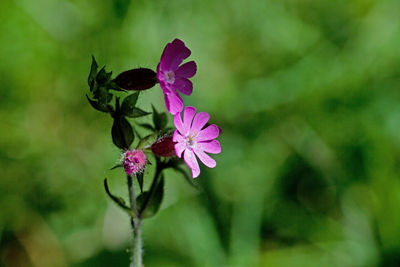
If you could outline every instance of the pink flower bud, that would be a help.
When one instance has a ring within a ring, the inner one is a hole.
[[[146,162],[147,164],[147,158],[143,151],[141,150],[127,150],[123,155],[123,165],[125,170],[128,175],[142,173],[145,168]]]
[[[175,144],[172,139],[172,136],[169,136],[161,138],[151,146],[152,153],[153,152],[156,156],[163,157],[171,157],[176,155],[174,147]]]

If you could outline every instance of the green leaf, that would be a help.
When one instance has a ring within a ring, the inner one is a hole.
[[[148,218],[154,216],[160,208],[164,193],[164,176],[161,174],[160,180],[158,182],[156,186],[152,195],[150,195],[150,198],[146,205],[145,201],[149,196],[149,192],[147,191],[143,193],[137,198],[137,202],[140,212],[141,217],[144,218]],[[145,205],[147,206],[142,206]]]
[[[107,85],[106,83],[106,88],[109,89],[113,89],[113,90],[126,92],[125,90],[118,86],[115,82],[111,80],[112,81],[108,81]]]
[[[90,99],[88,95],[86,95],[87,98],[92,107],[96,109],[97,110],[104,112],[109,112],[109,110],[107,106],[108,105],[103,105],[98,103],[98,102],[95,101]]]
[[[88,85],[89,85],[91,90],[92,90],[93,84],[97,74],[98,65],[93,55],[92,58],[92,62],[90,72],[88,78]]]
[[[150,112],[142,111],[144,110],[134,107],[133,109],[128,112],[127,112],[123,110],[122,109],[123,115],[124,115],[130,118],[136,118],[146,116],[151,114]]]
[[[118,164],[109,169],[112,170],[119,168],[124,166],[123,165],[123,164]]]
[[[114,119],[114,122],[112,126],[112,139],[114,144],[121,149],[129,149],[129,148],[132,143],[134,139],[134,136],[132,127],[125,117],[118,117]]]
[[[152,106],[153,110],[153,120],[156,130],[161,130],[165,128],[168,122],[167,119],[167,114],[165,113],[158,113],[155,108],[156,107]]]
[[[137,92],[127,96],[123,101],[121,106],[121,110],[123,114],[127,114],[131,113],[133,109],[134,109],[137,102],[139,96],[139,92]]]
[[[107,178],[104,179],[104,184],[105,190],[107,194],[110,198],[112,200],[123,210],[128,213],[131,217],[135,217],[135,215],[131,209],[125,205],[125,202],[122,197],[117,197],[111,194],[110,190],[109,190],[107,182]]]
[[[143,193],[143,185],[144,177],[143,173],[140,173],[136,175],[137,180],[140,188],[141,193]]]
[[[153,131],[155,130],[153,126],[147,123],[138,123],[138,125],[146,129]]]
[[[140,140],[140,141],[137,146],[137,149],[142,149],[150,146],[157,141],[158,137],[158,132],[151,134],[147,136]]]
[[[106,86],[109,82],[111,78],[112,74],[112,72],[106,72],[105,67],[105,65],[98,73],[96,77],[96,81],[99,85],[104,86]]]

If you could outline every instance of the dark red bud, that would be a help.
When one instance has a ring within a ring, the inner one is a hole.
[[[176,155],[174,147],[175,144],[172,139],[172,136],[168,136],[160,139],[151,146],[151,149],[153,153],[157,156],[162,157],[171,157]]]
[[[153,70],[145,68],[137,68],[120,73],[115,79],[114,82],[120,87],[126,90],[145,90],[151,88],[158,82],[156,74]]]

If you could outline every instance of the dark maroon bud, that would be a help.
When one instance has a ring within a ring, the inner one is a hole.
[[[153,152],[156,156],[163,157],[171,157],[176,155],[174,146],[175,144],[173,141],[173,140],[172,136],[168,136],[166,137],[161,138],[151,146],[152,153]]]
[[[156,74],[153,70],[145,68],[137,68],[120,73],[115,79],[114,82],[120,87],[126,90],[145,90],[151,88],[158,82]]]

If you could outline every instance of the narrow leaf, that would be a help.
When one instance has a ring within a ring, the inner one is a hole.
[[[93,55],[92,57],[92,62],[90,72],[88,78],[88,84],[90,87],[92,91],[92,89],[94,80],[95,80],[97,73],[98,65]]]
[[[135,215],[131,209],[125,205],[125,201],[121,197],[117,197],[111,194],[110,190],[109,190],[107,182],[107,178],[104,179],[104,184],[105,190],[107,194],[110,198],[112,200],[123,210],[128,213],[131,217],[134,217]]]
[[[129,149],[129,148],[132,143],[134,139],[134,135],[132,127],[129,122],[124,118],[126,117],[118,117],[114,119],[114,121],[111,134],[112,134],[112,139],[114,144],[121,149]]]
[[[155,108],[156,107],[152,106],[153,110],[153,120],[156,130],[161,130],[165,128],[167,124],[167,114],[165,113],[158,113]]]
[[[90,99],[88,95],[86,95],[87,98],[92,107],[96,109],[97,110],[104,112],[109,112],[109,111],[106,105],[102,105],[95,101]]]
[[[121,106],[121,110],[124,115],[126,114],[130,114],[135,107],[136,104],[139,96],[139,92],[137,92],[127,96],[123,101]]]
[[[155,190],[154,190],[152,195],[148,196],[151,193],[147,191],[141,194],[137,199],[137,203],[140,209],[140,214],[142,218],[148,218],[154,216],[160,208],[164,193],[164,177],[162,174],[157,184]],[[150,198],[145,207],[141,205],[145,205],[145,200],[149,197],[151,197]]]
[[[140,173],[136,175],[137,180],[140,188],[141,193],[143,193],[143,185],[144,177],[143,173]]]

